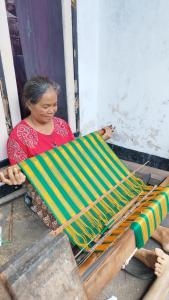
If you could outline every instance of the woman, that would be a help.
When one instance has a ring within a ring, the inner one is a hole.
[[[58,226],[56,221],[52,214],[35,190],[27,181],[25,176],[19,169],[16,164],[25,159],[29,158],[58,146],[74,140],[73,134],[68,124],[62,119],[55,117],[57,110],[58,97],[60,88],[59,85],[45,77],[38,76],[31,79],[25,84],[23,92],[23,99],[25,107],[29,113],[28,117],[23,120],[15,127],[11,133],[7,143],[7,152],[10,163],[13,167],[8,168],[6,177],[3,173],[0,173],[0,180],[5,183],[11,185],[16,185],[24,183],[26,181],[26,186],[28,190],[25,200],[30,201],[32,210],[36,212],[46,225],[52,229],[54,229]],[[103,137],[106,139],[110,137],[111,131],[108,127]]]

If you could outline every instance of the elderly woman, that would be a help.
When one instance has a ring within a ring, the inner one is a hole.
[[[54,116],[57,110],[58,97],[60,88],[59,85],[47,78],[38,76],[31,79],[25,84],[23,92],[23,98],[25,106],[29,113],[28,117],[23,120],[15,127],[11,133],[7,143],[7,151],[9,160],[11,165],[14,165],[23,160],[31,157],[73,140],[74,137],[68,124],[63,120]],[[54,217],[32,186],[26,181],[26,185],[28,192],[26,196],[26,200],[32,199],[31,204],[32,209],[36,212],[46,225],[53,229],[57,228],[57,223]],[[15,166],[8,169],[8,179],[2,173],[0,178],[3,182],[9,184],[22,184],[26,179],[23,173]]]
[[[44,77],[38,76],[28,80],[24,87],[23,94],[23,99],[25,107],[29,113],[28,117],[23,120],[15,127],[11,133],[7,143],[7,152],[10,163],[13,167],[7,168],[7,176],[0,172],[0,180],[5,183],[11,185],[17,185],[25,182],[28,192],[25,198],[26,203],[30,202],[32,210],[37,213],[46,225],[52,229],[54,229],[58,226],[56,221],[52,214],[44,203],[31,184],[28,183],[24,174],[19,169],[16,164],[25,159],[31,157],[71,141],[75,138],[68,124],[62,119],[55,117],[57,110],[58,97],[60,88],[58,84]],[[111,131],[108,127],[103,136],[105,139],[109,137],[111,133]]]

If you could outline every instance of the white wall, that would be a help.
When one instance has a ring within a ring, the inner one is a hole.
[[[98,126],[97,127],[98,120],[97,116],[98,104],[97,87],[98,65],[98,55],[99,53],[97,48],[98,46],[98,20],[99,14],[98,10],[99,0],[81,0],[77,2],[77,18],[78,26],[77,30],[78,36],[78,54],[79,60],[78,64],[79,74],[79,85],[80,107],[80,129],[83,134],[88,132],[92,129],[93,130],[97,130]]]
[[[111,123],[116,126],[116,133],[111,142],[121,146],[143,152],[169,158],[169,140],[168,136],[169,122],[169,10],[169,2],[166,0],[155,0],[151,1],[143,0],[97,0],[97,16],[95,21],[93,13],[95,8],[92,0],[90,3],[90,10],[85,1],[80,0],[78,10],[80,16],[83,9],[83,15],[88,14],[88,24],[86,18],[80,19],[78,24],[79,32],[79,65],[88,65],[88,72],[84,72],[83,68],[79,68],[80,96],[80,105],[82,105],[83,113],[81,116],[81,124],[82,132],[86,133],[86,127],[88,132],[93,130],[92,123],[92,114],[98,128]],[[97,111],[88,104],[93,100],[92,87],[93,74],[96,76],[93,91],[95,91]],[[86,49],[82,47],[84,33],[87,38],[86,42],[88,56],[90,52],[90,61],[95,60],[95,65],[88,64],[88,59],[85,54]],[[95,32],[91,31],[93,19],[95,26]],[[86,81],[90,83],[89,91],[85,83]],[[85,103],[85,96],[87,92],[87,103]],[[94,34],[97,30],[97,41]],[[97,49],[97,56],[93,55]],[[92,67],[96,67],[95,72]]]

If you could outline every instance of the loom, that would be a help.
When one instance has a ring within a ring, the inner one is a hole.
[[[78,138],[76,140],[19,163],[21,169],[38,192],[57,220],[60,226],[53,234],[57,235],[64,230],[69,237],[72,244],[76,245],[80,251],[76,254],[77,260],[81,253],[85,254],[83,262],[80,262],[79,270],[88,289],[89,299],[92,299],[93,288],[96,281],[96,274],[101,271],[104,277],[105,271],[103,268],[108,264],[107,272],[115,275],[125,261],[128,256],[132,255],[137,248],[141,248],[151,236],[156,228],[167,215],[169,208],[169,188],[164,186],[147,186],[141,179],[136,177],[115,154],[105,142],[98,132],[97,132]],[[92,267],[95,262],[95,275],[91,272],[89,277],[87,274]],[[110,266],[109,261],[113,257],[115,264]],[[99,284],[99,279],[97,279],[97,287]]]

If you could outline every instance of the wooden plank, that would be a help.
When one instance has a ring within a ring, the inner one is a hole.
[[[96,268],[95,266],[94,271],[90,273],[87,277],[84,273],[82,279],[84,280],[83,285],[89,300],[97,299],[96,297],[110,280],[117,275],[117,274],[120,270],[122,266],[131,254],[135,249],[136,248],[135,243],[134,231],[128,230],[123,236],[115,245],[115,246],[108,251],[105,255],[104,260],[103,260],[99,256],[97,263],[95,262]]]
[[[147,173],[151,173],[151,177],[154,179],[162,179],[160,178],[165,179],[168,175],[169,177],[169,171],[167,171],[155,168],[148,166],[144,166],[144,169],[143,167],[142,172]],[[123,160],[127,167],[132,171],[134,170],[140,166],[142,165],[140,164],[128,161]]]
[[[160,186],[165,187],[168,185],[169,185],[169,176],[167,177],[166,178],[160,185]]]
[[[6,124],[5,115],[3,105],[1,94],[0,92],[0,126],[1,130],[0,139],[1,143],[0,150],[0,161],[5,160],[3,159],[7,158],[6,145],[8,137],[7,129]]]

